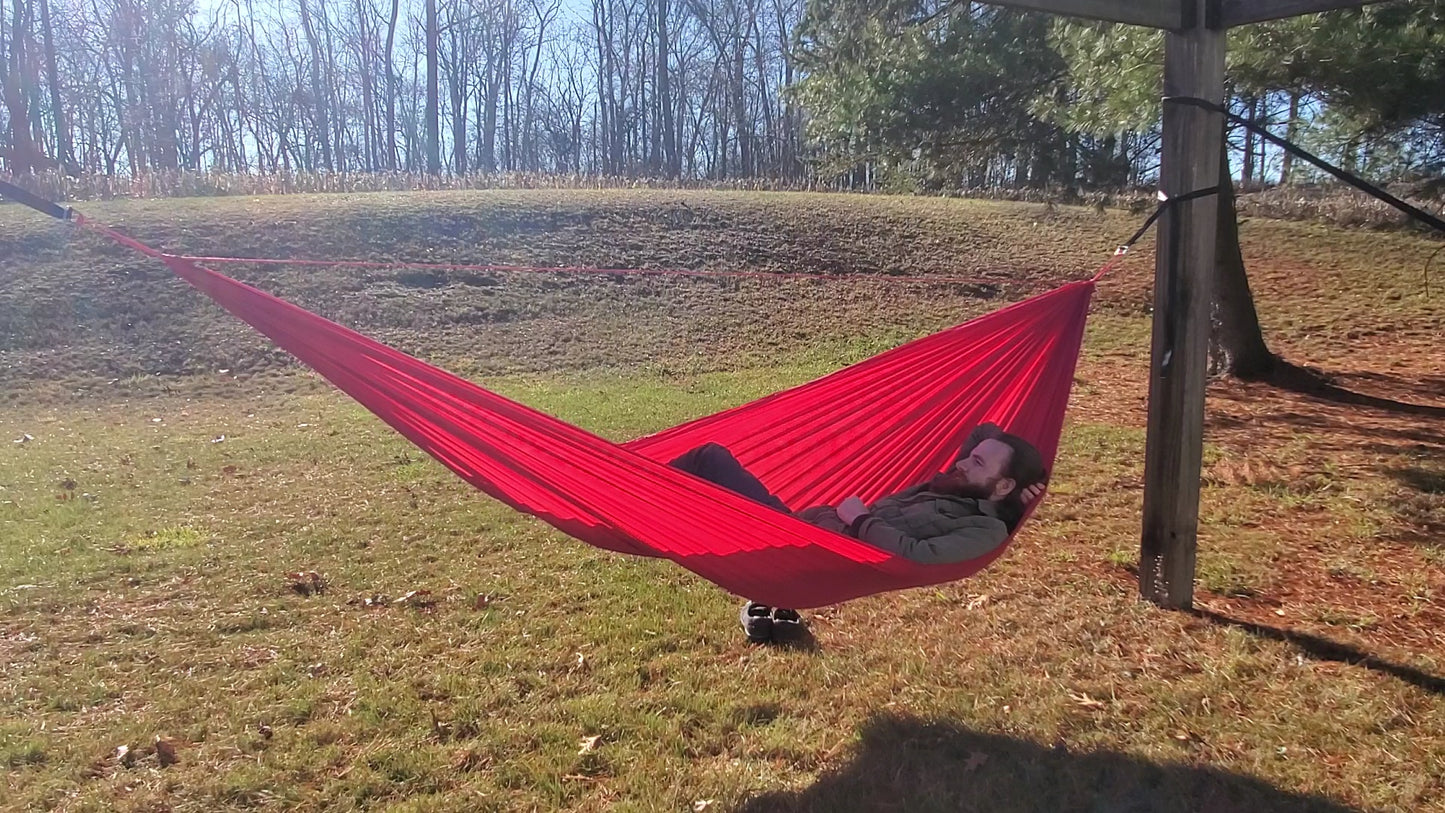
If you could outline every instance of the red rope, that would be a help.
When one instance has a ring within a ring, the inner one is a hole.
[[[1120,247],[1111,258],[1100,267],[1091,278],[1091,281],[1097,282],[1104,276],[1115,268],[1124,258],[1128,252],[1128,247]]]

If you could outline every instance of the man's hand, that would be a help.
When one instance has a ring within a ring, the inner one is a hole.
[[[1036,483],[1024,489],[1019,493],[1019,497],[1022,503],[1026,506],[1030,504],[1043,494],[1046,488],[1045,483]]]
[[[867,506],[858,496],[853,496],[846,499],[836,507],[835,511],[844,524],[850,526],[858,517],[870,512]]]

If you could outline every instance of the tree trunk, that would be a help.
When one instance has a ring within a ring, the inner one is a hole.
[[[372,70],[374,66],[374,43],[371,32],[367,27],[366,11],[361,2],[356,0],[355,11],[360,41],[362,127],[363,141],[363,168],[368,172],[374,172],[378,169],[376,155],[376,121]]]
[[[504,46],[506,56],[503,67],[500,84],[502,91],[502,105],[501,109],[504,157],[503,166],[508,171],[515,170],[514,155],[515,157],[514,107],[512,95],[512,63],[511,58],[512,50],[509,36]]]
[[[424,117],[426,146],[426,160],[427,172],[434,175],[440,173],[441,169],[439,134],[439,100],[438,45],[439,33],[437,15],[437,0],[425,0],[426,28],[426,96]]]
[[[464,40],[467,35],[459,33],[460,22],[454,18],[449,27],[450,56],[446,79],[451,107],[453,167],[458,176],[464,176],[468,169],[467,136],[467,105],[468,99],[467,80],[471,65],[469,56],[470,44]]]
[[[482,122],[481,145],[481,169],[488,173],[495,173],[498,167],[497,163],[496,138],[499,95],[500,70],[497,64],[497,54],[493,52],[488,55],[488,67],[485,74],[486,86],[481,112]]]
[[[1248,380],[1260,380],[1268,377],[1275,368],[1276,358],[1269,350],[1263,337],[1249,284],[1240,246],[1235,196],[1228,161],[1228,149],[1226,140],[1221,166],[1217,233],[1214,290],[1210,344],[1210,372]]]
[[[750,175],[754,170],[754,156],[752,146],[752,128],[747,116],[745,60],[745,41],[740,22],[733,38],[734,51],[733,55],[733,102],[734,126],[739,147],[739,154],[736,175],[742,177]]]
[[[776,159],[778,154],[777,143],[776,122],[773,115],[773,108],[769,91],[767,66],[764,55],[763,36],[758,23],[758,15],[752,15],[750,38],[753,42],[754,62],[757,77],[756,81],[759,87],[758,108],[763,117],[762,137],[755,147],[753,165],[750,169],[750,175],[759,176],[766,172],[777,178]]]
[[[337,80],[336,71],[338,63],[333,32],[325,2],[320,7],[319,18],[325,51],[323,82],[324,98],[331,128],[329,138],[332,149],[332,160],[328,168],[341,173],[349,171],[347,156],[354,151],[348,150],[348,138],[349,134],[347,108],[342,102],[342,90]]]
[[[386,98],[384,156],[388,170],[396,171],[398,165],[396,146],[397,123],[396,114],[396,79],[394,65],[394,44],[399,12],[399,0],[393,0],[384,54],[384,67],[386,75]]]
[[[8,112],[11,137],[8,169],[12,174],[19,175],[29,174],[37,167],[39,155],[32,139],[25,81],[27,59],[24,50],[28,27],[28,6],[21,0],[14,1],[11,29],[10,50],[3,90],[4,102]]]
[[[1254,182],[1255,168],[1255,133],[1253,129],[1245,126],[1242,153],[1242,165],[1241,182],[1242,188],[1248,190]],[[1258,100],[1250,98],[1247,103],[1245,118],[1251,125],[1257,121]]]
[[[55,158],[68,174],[75,175],[79,171],[74,165],[74,160],[70,129],[66,120],[65,109],[62,102],[53,33],[53,29],[50,18],[49,0],[40,0],[40,17],[51,101],[55,143]]]
[[[1285,134],[1285,140],[1293,143],[1297,136],[1299,112],[1301,94],[1293,90],[1290,94],[1290,102]],[[1294,155],[1286,150],[1283,155],[1281,169],[1280,185],[1289,185],[1292,181],[1292,174]]]
[[[616,97],[614,91],[615,71],[615,53],[613,47],[613,21],[610,15],[616,10],[609,9],[605,0],[593,0],[593,18],[598,50],[599,71],[597,70],[599,126],[597,150],[599,154],[600,170],[603,175],[616,174],[618,162],[614,145],[618,128],[614,120],[617,113]]]
[[[656,76],[656,91],[654,100],[657,111],[655,131],[660,137],[660,149],[663,174],[676,179],[679,174],[676,157],[677,150],[673,117],[673,105],[670,85],[669,60],[670,44],[668,26],[669,0],[656,0],[657,51],[655,68]]]
[[[322,49],[315,32],[308,6],[307,0],[300,0],[299,7],[301,25],[306,38],[311,57],[310,72],[309,70],[315,126],[319,135],[323,166],[329,171],[334,169],[328,111],[328,93],[322,81]]]
[[[546,30],[551,18],[551,14],[543,14],[538,21],[536,48],[525,90],[523,105],[525,126],[528,142],[527,165],[523,168],[533,171],[542,171],[538,153],[537,136],[534,125],[536,114],[534,99],[534,92],[538,73],[543,61],[543,48],[546,42]]]
[[[786,91],[793,83],[793,60],[789,23],[782,1],[774,0],[773,7],[775,26],[773,32],[777,38],[776,43],[782,66],[782,77],[776,102],[779,106],[779,128],[778,161],[780,178],[792,179],[799,176],[794,106]]]
[[[468,172],[467,159],[467,142],[466,131],[468,121],[466,107],[466,98],[464,86],[464,78],[460,75],[462,71],[459,67],[449,81],[449,88],[452,107],[452,120],[454,163],[455,170],[458,176],[464,176]]]

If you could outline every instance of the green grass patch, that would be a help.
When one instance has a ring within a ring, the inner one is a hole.
[[[134,550],[152,552],[197,547],[204,539],[204,534],[192,528],[183,526],[161,528],[142,535],[131,541],[130,546]]]

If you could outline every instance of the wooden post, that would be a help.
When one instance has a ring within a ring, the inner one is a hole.
[[[1217,200],[1207,197],[1175,205],[1160,220],[1157,251],[1140,572],[1140,592],[1146,598],[1168,608],[1191,608],[1195,565],[1206,372],[1215,253]],[[1195,106],[1164,104],[1160,189],[1169,198],[1217,185],[1220,180],[1222,116]],[[1214,0],[1195,2],[1193,26],[1166,34],[1164,96],[1196,96],[1219,104],[1223,96],[1225,31],[1210,27]]]

